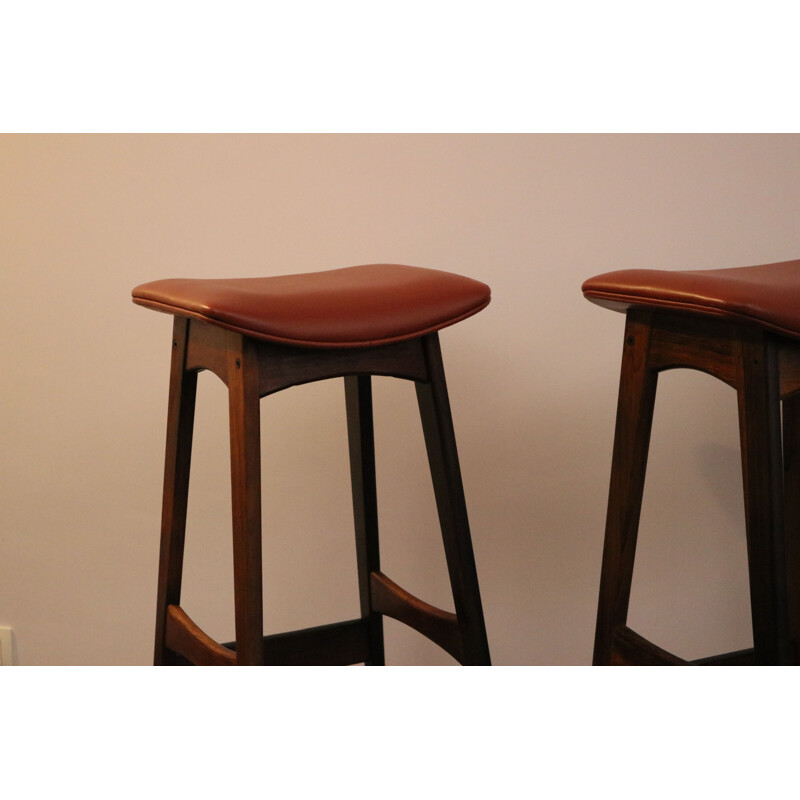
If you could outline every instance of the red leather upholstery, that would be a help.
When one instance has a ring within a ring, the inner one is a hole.
[[[358,266],[322,272],[259,278],[225,279],[166,279],[140,285],[131,292],[134,303],[175,315],[192,317],[260,339],[310,347],[363,347],[414,338],[450,325],[482,310],[490,302],[490,288],[483,283],[449,272],[392,264]]]
[[[595,303],[622,312],[632,306],[641,306],[680,310],[718,317],[729,317],[737,321],[751,323],[791,337],[800,337],[800,260],[755,266],[697,271],[679,271],[634,269],[605,273],[587,280],[582,287],[585,297]]]

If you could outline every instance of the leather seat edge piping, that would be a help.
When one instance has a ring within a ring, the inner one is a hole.
[[[584,291],[584,296],[591,301],[604,301],[619,304],[625,307],[642,307],[678,311],[719,318],[725,318],[757,326],[793,339],[800,339],[800,330],[791,330],[758,317],[727,309],[718,309],[710,306],[660,299],[651,299],[638,296],[632,296],[588,291]]]
[[[325,349],[354,349],[395,343],[421,337],[457,323],[478,313],[490,304],[491,298],[464,313],[427,328],[413,331],[413,332],[380,339],[342,342],[292,339],[275,335],[267,334],[236,326],[209,316],[155,301],[138,298],[133,295],[132,300],[134,304],[173,315],[197,319],[251,338],[292,346]]]

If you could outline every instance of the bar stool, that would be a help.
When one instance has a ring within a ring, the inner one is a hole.
[[[464,665],[490,665],[490,660],[463,488],[437,331],[477,313],[488,305],[491,292],[486,284],[447,272],[385,263],[296,275],[241,279],[167,279],[144,284],[132,290],[133,303],[174,315],[156,624],[154,664],[243,665],[384,664],[383,615],[397,619],[430,639]],[[361,617],[326,626],[263,636],[261,540],[260,399],[288,387],[334,377],[344,377]],[[371,380],[372,374],[414,380],[456,613],[438,609],[409,594],[380,571]],[[214,373],[228,386],[231,452],[235,626],[235,642],[216,643],[192,621],[180,604],[182,571],[197,374],[204,369]]]
[[[594,664],[688,664],[640,636],[626,625],[658,372],[675,367],[705,371],[737,391],[744,492],[753,648],[690,662],[697,664],[747,664],[776,665],[797,663],[800,626],[800,556],[798,550],[800,527],[800,260],[756,266],[698,271],[625,270],[599,275],[583,283],[583,294],[593,303],[627,313],[594,650]]]

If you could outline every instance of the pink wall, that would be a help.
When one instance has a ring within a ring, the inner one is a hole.
[[[171,276],[251,276],[315,270],[378,261],[402,262],[461,272],[490,283],[495,297],[487,311],[441,334],[492,652],[496,664],[586,664],[590,660],[623,318],[583,301],[579,284],[591,274],[619,267],[710,268],[797,258],[800,253],[800,136],[785,135],[314,135],[0,135],[0,266],[3,279],[0,516],[0,624],[15,627],[21,664],[146,664],[151,657],[170,320],[131,305],[129,290],[142,281]],[[661,383],[630,623],[687,658],[747,646],[750,637],[734,398],[730,389],[698,374],[669,374]],[[263,402],[266,623],[270,631],[329,622],[357,614],[342,390],[332,382],[292,390]],[[378,379],[375,390],[385,572],[422,598],[448,607],[448,590],[411,385]],[[207,375],[202,377],[190,514],[185,606],[212,635],[232,636],[226,410],[223,388]],[[395,664],[451,663],[438,649],[390,621],[386,655]]]

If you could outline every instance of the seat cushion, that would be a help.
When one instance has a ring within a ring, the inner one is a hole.
[[[410,339],[438,330],[475,314],[490,303],[490,288],[479,281],[443,271],[393,264],[376,264],[285,276],[231,279],[166,279],[140,285],[132,291],[133,303],[171,314],[196,318],[259,339],[309,347],[364,347]]]
[[[582,287],[585,297],[595,303],[619,311],[638,306],[678,310],[718,317],[727,317],[740,322],[750,323],[792,337],[800,337],[800,260],[754,266],[710,270],[680,271],[635,269],[605,273],[587,280]]]

